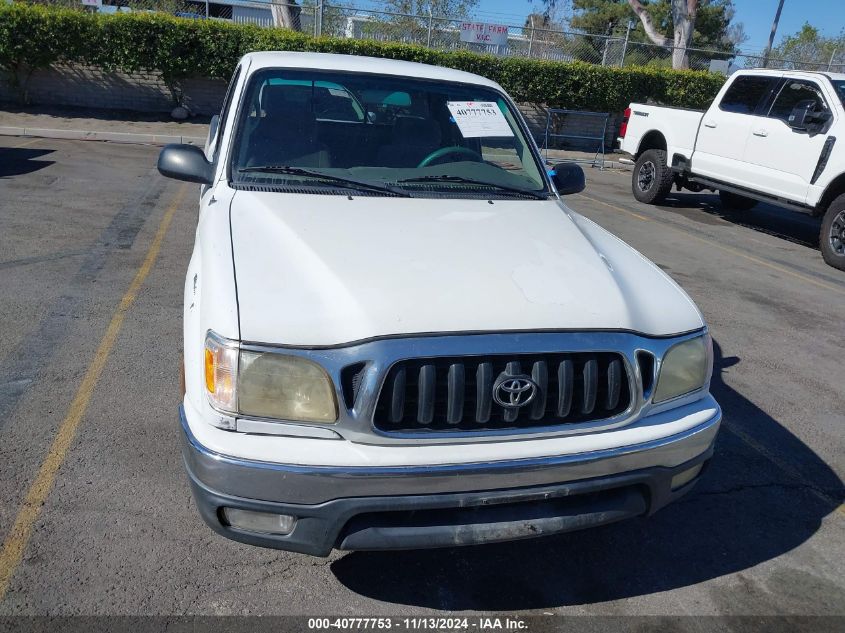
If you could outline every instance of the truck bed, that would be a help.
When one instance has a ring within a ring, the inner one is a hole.
[[[677,153],[689,158],[692,154],[699,125],[703,117],[704,111],[633,103],[629,106],[631,111],[625,137],[621,139],[620,150],[635,156],[642,141],[650,132],[661,133],[666,137],[667,145],[667,159],[671,164],[672,156]]]

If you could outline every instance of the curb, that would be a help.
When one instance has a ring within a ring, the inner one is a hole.
[[[565,156],[557,156],[549,157],[543,156],[544,162],[550,166],[558,162],[567,163],[574,163],[580,165],[584,168],[600,168],[622,170],[632,170],[634,165],[633,161],[621,157],[615,160],[610,159],[598,160],[593,160],[588,158]]]
[[[605,160],[603,163],[603,168],[605,169],[628,170],[629,171],[633,169],[633,163],[628,163],[612,160]],[[592,161],[572,160],[564,158],[560,158],[557,162],[571,162],[580,165],[585,168],[595,168],[597,169],[601,167],[598,163],[593,163]],[[546,162],[550,167],[553,163]]]
[[[611,160],[604,160],[604,169],[633,170],[633,165],[634,164]]]
[[[36,128],[4,127],[0,126],[0,136],[38,137],[43,138],[70,140],[103,141],[120,143],[162,145],[173,143],[183,143],[201,146],[205,144],[205,138],[200,137],[158,134],[146,134],[122,132],[89,131],[79,130]]]

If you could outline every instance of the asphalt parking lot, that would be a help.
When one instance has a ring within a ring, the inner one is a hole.
[[[567,202],[653,259],[691,294],[710,324],[718,355],[712,389],[726,416],[711,467],[693,493],[654,516],[584,532],[517,543],[452,550],[381,553],[334,553],[328,560],[255,548],[223,539],[206,528],[194,508],[181,463],[177,417],[183,279],[193,241],[197,211],[195,187],[165,180],[154,169],[157,147],[0,136],[0,474],[0,615],[347,614],[366,615],[448,612],[607,614],[845,615],[845,387],[845,274],[824,265],[817,247],[819,220],[764,206],[742,215],[723,215],[715,195],[675,193],[664,207],[647,207],[632,200],[627,172],[587,169],[588,189]]]

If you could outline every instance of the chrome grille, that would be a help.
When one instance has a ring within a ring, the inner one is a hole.
[[[387,432],[514,429],[550,426],[607,419],[624,412],[630,405],[631,397],[628,377],[621,353],[532,354],[509,356],[440,357],[397,361],[390,369],[382,385],[374,416],[375,428]],[[515,377],[528,378],[537,388],[533,398],[522,406],[501,406],[494,397],[494,388],[499,381]]]

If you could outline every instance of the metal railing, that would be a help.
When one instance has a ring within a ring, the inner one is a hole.
[[[544,135],[543,150],[548,161],[550,143],[558,139],[564,139],[585,142],[595,150],[594,158],[583,161],[577,159],[573,162],[586,162],[603,170],[606,151],[606,141],[608,121],[610,117],[610,113],[548,108]],[[578,134],[567,131],[560,131],[561,118],[567,119],[572,118],[577,119],[591,119],[599,124],[593,127],[594,132],[590,133],[590,126],[586,126],[582,121],[573,128]]]

